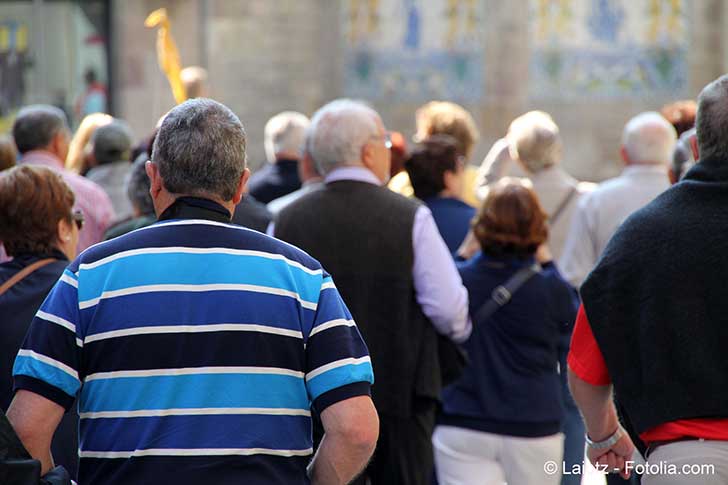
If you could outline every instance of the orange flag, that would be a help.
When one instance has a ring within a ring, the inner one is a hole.
[[[160,67],[168,79],[175,99],[178,104],[184,102],[187,98],[184,86],[180,78],[181,66],[180,56],[175,42],[172,36],[170,26],[170,22],[165,8],[161,8],[149,14],[145,21],[145,26],[150,28],[159,27],[156,44],[158,60]]]

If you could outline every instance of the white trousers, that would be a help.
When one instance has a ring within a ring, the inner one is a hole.
[[[725,485],[728,481],[728,441],[695,440],[693,441],[681,441],[660,446],[649,456],[648,463],[649,469],[639,471],[645,471],[640,482],[644,485],[685,485],[689,484],[702,485]]]
[[[561,467],[564,437],[562,433],[540,438],[525,438],[494,434],[451,426],[437,426],[432,437],[435,463],[439,485],[501,485],[505,483],[512,485],[559,485],[561,478]],[[545,472],[547,462],[554,462],[558,468],[557,472],[550,474]]]

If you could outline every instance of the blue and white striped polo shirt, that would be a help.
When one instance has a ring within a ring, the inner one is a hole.
[[[16,389],[31,390],[68,408],[77,394],[80,417],[80,484],[201,483],[291,484],[306,483],[305,468],[312,456],[311,407],[320,410],[340,400],[368,393],[374,376],[366,347],[332,280],[316,260],[294,247],[251,230],[205,219],[181,219],[162,222],[88,249],[68,267],[36,315],[14,366]]]

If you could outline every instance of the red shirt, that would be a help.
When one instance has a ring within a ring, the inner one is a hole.
[[[569,368],[580,378],[590,384],[597,386],[611,385],[611,379],[602,354],[594,337],[583,306],[581,305],[578,312],[567,361]],[[728,441],[728,419],[722,419],[697,418],[679,420],[658,425],[640,434],[640,438],[646,443],[657,441],[667,441],[679,439],[685,437],[692,437],[713,440]]]

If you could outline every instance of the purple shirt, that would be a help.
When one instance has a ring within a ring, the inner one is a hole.
[[[431,212],[426,206],[422,205],[415,214],[412,237],[414,253],[413,276],[416,299],[425,314],[431,321],[438,332],[458,342],[466,340],[470,335],[472,327],[468,312],[468,295],[448,249],[437,228]],[[381,186],[382,182],[367,168],[355,166],[346,166],[331,171],[325,178],[325,183],[343,180],[352,180]],[[275,234],[272,222],[268,229],[269,236]]]
[[[65,181],[71,188],[75,194],[75,207],[83,212],[85,220],[84,226],[79,235],[79,240],[77,248],[79,253],[90,246],[103,240],[104,233],[115,219],[115,215],[110,198],[99,185],[81,176],[65,170],[62,161],[49,152],[42,150],[34,150],[24,153],[20,161],[21,164],[44,166],[52,169],[60,173]]]

